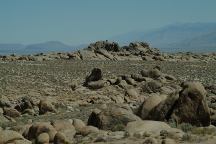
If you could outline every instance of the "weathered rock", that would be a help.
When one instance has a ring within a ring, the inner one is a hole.
[[[74,91],[77,89],[78,85],[79,84],[75,81],[73,81],[70,85],[71,89]]]
[[[143,77],[148,77],[149,75],[149,71],[145,69],[144,69],[140,72]]]
[[[134,42],[130,43],[127,49],[129,51],[134,55],[142,54],[143,53],[148,53],[149,51],[149,44],[148,44],[144,42]]]
[[[116,52],[118,52],[120,48],[118,44],[114,42],[103,41],[99,41],[94,43],[93,43],[88,46],[89,49],[97,50],[102,49],[109,51]]]
[[[212,93],[216,95],[216,84],[215,84],[208,86],[208,90]]]
[[[60,132],[57,132],[54,138],[54,142],[52,143],[57,144],[63,144],[67,143],[66,138],[64,134]]]
[[[15,110],[16,109],[21,112],[22,112],[26,109],[32,109],[33,107],[33,103],[30,98],[27,97],[23,97],[19,103],[19,104],[15,106]]]
[[[127,133],[124,131],[117,131],[113,132],[109,132],[108,135],[108,139],[115,140],[119,140],[124,138],[127,137]]]
[[[13,108],[4,108],[3,111],[4,109],[4,113],[3,114],[10,117],[15,118],[21,116],[21,113],[15,109]]]
[[[134,115],[130,109],[131,108],[126,108],[115,105],[111,105],[106,109],[104,109],[98,112],[93,111],[88,120],[88,125],[92,125],[99,128],[100,129],[108,130],[112,130],[115,131],[124,129],[124,128],[128,122],[139,120],[141,119],[138,116]]]
[[[168,80],[172,81],[176,81],[176,78],[174,76],[166,74],[164,74],[164,77]]]
[[[89,82],[102,80],[103,75],[102,74],[102,70],[98,68],[94,68],[91,72],[91,74],[90,75],[86,77],[85,81],[84,86],[88,85]]]
[[[111,85],[115,85],[117,81],[117,78],[112,78],[107,80]]]
[[[42,133],[38,135],[37,138],[37,144],[49,144],[49,135],[46,133]]]
[[[121,80],[119,84],[118,82],[118,86],[124,89],[127,89],[128,85],[128,84],[125,80]]]
[[[42,133],[47,133],[49,136],[49,141],[52,142],[53,142],[54,138],[54,137],[57,132],[52,125],[46,122],[37,122],[39,123],[35,123],[29,128],[28,135],[28,139],[31,140],[36,138]]]
[[[17,140],[13,141],[13,144],[32,144],[32,142],[26,139],[22,139],[24,140]],[[10,141],[10,143],[10,144],[12,143]],[[9,143],[8,143],[8,144],[9,144]]]
[[[106,50],[102,49],[99,49],[95,50],[97,53],[102,54],[102,55],[110,60],[115,60],[115,57]]]
[[[4,111],[1,107],[0,110],[0,115],[3,115]]]
[[[32,125],[33,124],[27,124],[23,126],[22,127],[21,131],[18,132],[21,133],[25,138],[29,138],[28,137],[29,130]]]
[[[145,81],[146,80],[145,77],[144,77],[140,74],[132,74],[131,77],[132,78],[136,81],[139,82]]]
[[[154,80],[151,81],[146,83],[142,86],[142,91],[145,92],[150,93],[154,93],[159,92],[161,87],[162,87],[162,83],[158,81]]]
[[[15,142],[17,140],[24,140],[23,136],[17,132],[10,130],[4,130],[0,131],[0,144],[5,144]]]
[[[85,127],[86,126],[84,122],[82,120],[78,119],[73,119],[73,126],[75,127],[76,131],[78,131]]]
[[[55,108],[52,103],[48,100],[40,100],[39,107],[39,114],[44,114],[48,112],[55,112],[53,113],[57,112]]]
[[[216,126],[216,114],[215,114],[211,116],[211,124],[215,126]]]
[[[206,91],[202,84],[198,82],[186,82],[182,84],[182,87],[183,89],[180,93],[179,98],[175,105],[173,109],[172,118],[173,118],[179,123],[189,123],[193,125],[200,126],[209,126],[210,124],[210,112],[208,106],[206,102]]]
[[[162,143],[163,144],[176,144],[178,143],[174,140],[169,138],[167,138],[163,140]]]
[[[146,134],[155,136],[159,136],[161,131],[165,130],[169,133],[182,133],[182,131],[177,129],[172,128],[167,124],[164,122],[157,121],[145,120],[144,121],[140,120],[141,121],[136,121],[130,122],[128,123],[126,129],[125,129],[128,133],[130,136],[134,136],[138,133],[143,134],[141,135]]]
[[[1,113],[0,116],[0,123],[1,125],[9,121],[9,120],[2,115]]]
[[[126,93],[125,95],[132,99],[137,100],[139,96],[139,94],[136,89],[130,88],[132,89],[128,89],[127,88]]]
[[[151,117],[150,113],[154,110],[154,108],[158,106],[162,101],[166,99],[166,95],[161,95],[155,94],[149,97],[149,98],[145,100],[141,106],[139,113],[139,116],[143,119],[150,119]]]
[[[157,140],[155,138],[149,137],[151,138],[146,138],[143,143],[144,144],[158,144]]]
[[[66,129],[74,129],[74,127],[69,120],[55,120],[51,122],[51,124],[55,129],[56,131],[60,131]]]
[[[79,132],[80,134],[84,136],[85,136],[91,133],[98,133],[99,131],[100,130],[96,127],[92,126],[86,126],[82,128],[79,130]]]
[[[33,110],[35,109],[26,109],[21,113],[23,114],[36,115],[35,111]]]
[[[102,80],[98,80],[100,81],[93,81],[88,83],[87,86],[89,89],[98,89],[102,88],[107,84],[106,81]]]
[[[181,87],[177,85],[173,85],[171,86],[164,86],[160,88],[160,92],[161,94],[170,95],[174,93],[179,93],[181,89]]]
[[[124,103],[125,99],[126,98],[122,95],[120,94],[118,95],[113,95],[110,97],[113,102],[120,104]]]
[[[148,56],[143,56],[142,59],[146,61],[153,61],[154,59],[152,57]]]
[[[97,60],[98,59],[96,55],[93,50],[89,50],[83,49],[84,50],[80,50],[79,49],[78,54],[81,60]]]
[[[136,84],[135,80],[130,77],[125,77],[125,79],[124,80],[128,83],[126,84],[132,85],[136,85]]]
[[[178,99],[179,97],[178,93],[173,93],[173,94],[166,96],[164,100],[163,100],[156,106],[150,111],[147,118],[152,120],[163,121],[169,120],[171,115],[172,109],[174,105]]]
[[[165,60],[163,56],[154,56],[153,59],[159,61],[164,61]]]
[[[10,107],[11,105],[7,98],[5,97],[1,97],[0,100],[0,107],[3,107],[1,108],[6,107]]]
[[[74,136],[76,133],[75,127],[72,125],[70,121],[66,120],[58,120],[54,121],[51,123],[55,129],[57,131],[62,133],[63,134],[64,134],[66,142],[67,141],[72,141],[74,137]]]
[[[155,68],[153,69],[148,72],[148,76],[154,79],[155,79],[159,78],[162,74],[158,68]]]

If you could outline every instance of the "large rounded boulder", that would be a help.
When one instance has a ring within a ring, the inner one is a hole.
[[[100,128],[98,129],[110,130],[114,131],[123,130],[127,124],[129,122],[139,120],[141,119],[138,116],[134,115],[131,109],[127,107],[115,105],[111,104],[113,105],[109,105],[109,107],[105,109],[101,110],[93,111],[88,120],[88,125],[90,125]]]
[[[200,126],[209,126],[210,124],[210,113],[206,100],[206,95],[207,93],[205,89],[201,83],[197,82],[186,82],[182,84],[182,90],[180,93],[179,98],[174,106],[174,108],[172,114],[172,118],[173,118],[179,123],[189,123],[193,125]]]

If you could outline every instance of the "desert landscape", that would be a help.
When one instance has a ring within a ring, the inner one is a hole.
[[[88,45],[86,48],[73,52],[66,52],[29,55],[17,55],[1,56],[0,65],[0,72],[1,76],[0,87],[0,144],[12,143],[19,144],[43,144],[52,143],[56,144],[75,143],[87,143],[138,144],[176,144],[180,143],[187,144],[213,144],[216,140],[216,79],[215,75],[216,71],[216,53],[163,53],[155,48],[151,48],[146,42],[132,42],[127,46],[120,47],[117,42],[99,41]]]
[[[216,16],[216,1],[202,0],[99,0],[0,0],[0,144],[216,144]]]

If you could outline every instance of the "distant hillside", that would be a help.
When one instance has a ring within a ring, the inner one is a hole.
[[[0,53],[1,55],[10,54],[17,53],[15,52],[20,51],[24,49],[26,47],[24,45],[20,44],[0,44]]]
[[[195,37],[190,39],[184,40],[180,42],[171,44],[167,46],[167,47],[171,49],[172,47],[173,51],[177,50],[175,51],[188,51],[188,49],[191,50],[195,51],[196,50],[198,52],[206,52],[204,51],[212,52],[216,52],[216,32],[211,32],[213,33],[204,34],[200,36]]]
[[[44,53],[48,52],[52,52],[55,51],[53,52],[60,51],[64,52],[67,51],[74,51],[76,48],[72,46],[67,45],[61,42],[55,41],[50,41],[48,42],[36,44],[34,44],[26,46],[25,51],[28,52],[33,53],[44,52]]]
[[[85,45],[72,46],[64,44],[64,43],[56,41],[50,41],[46,42],[37,44],[25,45],[27,46],[20,44],[0,44],[0,55],[19,54],[17,55],[28,54],[42,53],[53,52],[69,52],[74,51],[81,48],[85,47]]]
[[[132,32],[116,36],[110,39],[116,41],[117,41],[121,44],[126,44],[131,41],[146,41],[148,42],[154,47],[160,48],[163,51],[173,52],[176,51],[181,51],[202,52],[209,52],[216,51],[216,40],[215,42],[216,23],[189,23],[185,24],[177,24],[171,25],[153,30],[145,32]],[[201,42],[196,42],[196,41],[200,41]],[[202,45],[199,44],[202,43]]]

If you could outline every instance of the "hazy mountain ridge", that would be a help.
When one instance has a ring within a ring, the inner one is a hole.
[[[171,48],[175,51],[187,51],[188,49],[190,50],[194,50],[192,51],[196,50],[198,52],[205,52],[206,50],[210,52],[215,52],[216,50],[216,32],[211,32],[213,33],[204,34],[200,36],[195,37],[190,39],[184,40],[177,43],[174,43],[166,47]]]
[[[51,52],[59,52],[74,51],[78,49],[83,47],[84,45],[73,46],[67,45],[61,42],[57,41],[48,41],[48,42],[33,44],[29,45],[17,44],[0,44],[0,53],[1,55],[16,54],[28,54],[39,53],[44,52],[42,53]]]
[[[159,48],[161,51],[170,52],[184,52],[188,51],[193,52],[216,52],[216,23],[187,23],[183,24],[177,24],[169,25],[164,27],[151,30],[145,32],[139,31],[130,32],[107,39],[113,41],[117,41],[121,45],[128,45],[132,41],[142,41],[147,42],[153,47]],[[75,46],[67,45],[61,42],[57,41],[49,41],[47,42],[28,45],[18,44],[0,44],[0,55],[7,55],[15,53],[16,54],[28,54],[52,52],[66,52],[75,51],[82,48],[85,48],[87,45],[84,44]]]
[[[153,47],[157,47],[163,51],[171,52],[170,51],[174,52],[179,51],[203,52],[209,52],[216,51],[216,43],[215,39],[216,27],[216,23],[188,23],[184,24],[177,24],[169,25],[164,27],[149,31],[143,32],[132,32],[116,36],[110,39],[116,41],[117,41],[121,44],[126,44],[131,41],[146,41],[150,43]],[[198,39],[202,41],[202,45],[199,45]]]

